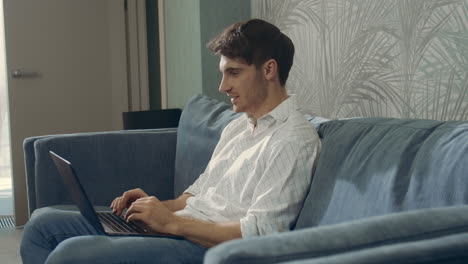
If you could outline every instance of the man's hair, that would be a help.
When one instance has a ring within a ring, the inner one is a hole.
[[[249,65],[254,64],[257,68],[270,59],[276,60],[278,67],[278,71],[280,83],[284,86],[288,77],[291,68],[293,63],[294,51],[294,46],[290,38],[284,34],[274,25],[259,19],[251,19],[246,21],[236,23],[228,27],[221,33],[208,43],[207,47],[216,54],[236,59],[241,58]]]

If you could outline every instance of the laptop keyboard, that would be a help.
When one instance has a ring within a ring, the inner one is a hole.
[[[98,218],[104,223],[112,230],[115,232],[126,233],[146,233],[148,232],[135,224],[131,222],[127,223],[124,219],[110,212],[100,212],[96,214],[98,214]]]

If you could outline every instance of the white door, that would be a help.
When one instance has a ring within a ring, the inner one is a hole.
[[[128,110],[126,69],[124,1],[108,0],[4,0],[5,35],[10,119],[14,200],[16,224],[23,225],[28,217],[27,211],[26,188],[22,143],[26,137],[51,134],[102,131],[121,129],[121,113]]]

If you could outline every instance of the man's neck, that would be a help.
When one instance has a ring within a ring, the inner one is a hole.
[[[280,86],[281,87],[276,87],[276,89],[272,89],[273,93],[269,94],[267,99],[259,110],[254,113],[250,113],[249,115],[256,119],[259,119],[270,112],[283,102],[285,100],[289,97],[285,88]]]

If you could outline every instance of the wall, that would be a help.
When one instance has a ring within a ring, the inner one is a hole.
[[[194,95],[202,93],[202,80],[201,57],[200,51],[201,47],[200,36],[200,4],[199,0],[167,0],[164,2],[165,22],[166,54],[166,77],[168,97],[168,108],[182,108],[187,100]]]
[[[7,80],[7,73],[5,56],[4,29],[3,3],[0,3],[0,36],[2,36],[0,39],[0,215],[13,215],[13,211],[12,175],[10,153],[10,135],[8,107]]]
[[[221,80],[221,74],[219,70],[219,58],[206,48],[206,44],[226,27],[236,22],[249,19],[251,15],[250,6],[250,0],[238,0],[234,1],[230,0],[200,0],[200,6],[201,56],[203,69],[202,73],[203,89],[203,93],[213,98],[227,102],[230,102],[227,96],[218,92],[218,87]]]
[[[148,53],[148,69],[150,105],[150,109],[153,110],[161,109],[160,71],[159,40],[159,34],[158,1],[152,0],[146,0],[146,13],[147,31]]]
[[[437,119],[441,120],[468,119],[468,0],[439,1],[435,0],[356,0],[352,1],[336,0],[297,1],[252,0],[252,16],[265,19],[275,24],[292,39],[296,47],[295,61],[287,86],[289,92],[298,94],[302,106],[308,112],[331,118],[358,116],[372,116]]]
[[[184,104],[194,95],[203,93],[221,100],[227,100],[226,96],[218,93],[218,87],[220,79],[219,64],[219,58],[213,55],[206,47],[206,43],[228,25],[238,21],[248,19],[250,15],[250,0],[240,0],[236,1],[226,0],[164,0],[166,45],[166,72],[169,108],[183,108]]]

